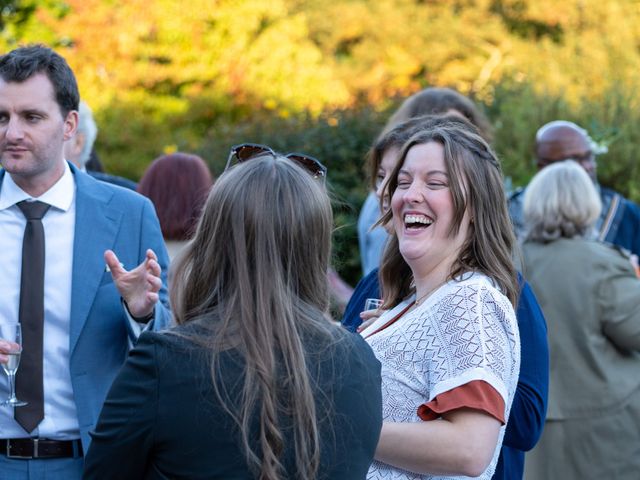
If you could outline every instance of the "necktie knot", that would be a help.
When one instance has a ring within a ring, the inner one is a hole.
[[[44,216],[50,207],[50,205],[39,201],[31,201],[31,202],[24,200],[25,201],[18,202],[17,205],[20,209],[27,220],[41,220]]]

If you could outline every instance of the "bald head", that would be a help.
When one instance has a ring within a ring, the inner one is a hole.
[[[571,159],[575,161],[581,165],[589,175],[594,182],[596,181],[596,165],[594,153],[592,151],[591,140],[587,132],[572,122],[560,121],[555,121],[547,124],[540,128],[536,135],[536,161],[539,170],[548,165],[559,161]]]

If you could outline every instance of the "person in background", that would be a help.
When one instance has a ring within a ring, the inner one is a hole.
[[[591,231],[601,212],[600,195],[585,170],[573,161],[561,161],[545,167],[532,178],[524,198],[525,242],[523,246],[524,271],[545,313],[548,325],[551,360],[551,374],[547,417],[543,434],[536,448],[528,454],[525,469],[527,479],[601,479],[636,480],[640,471],[640,304],[640,283],[627,255],[592,238]]]
[[[104,173],[104,167],[96,150],[94,145],[91,150],[89,159],[85,165],[87,171]]]
[[[378,268],[384,247],[386,243],[388,235],[385,229],[381,226],[375,226],[381,215],[378,197],[374,191],[371,191],[366,198],[359,215],[358,220],[357,227],[360,255],[363,275],[367,275],[373,270]]]
[[[177,327],[162,334],[144,332],[108,395],[86,459],[85,479],[117,478],[122,479],[157,478],[224,479],[238,478],[362,480],[371,462],[381,427],[380,364],[362,339],[345,331],[328,318],[329,294],[326,277],[333,223],[329,196],[321,179],[325,170],[317,160],[304,156],[283,157],[267,147],[260,153],[238,147],[233,154],[241,162],[221,175],[213,186],[194,237],[177,261],[171,296]]]
[[[543,125],[536,134],[535,153],[536,165],[539,170],[550,164],[570,159],[575,161],[584,168],[599,192],[602,205],[601,213],[594,225],[593,236],[601,241],[619,246],[636,255],[640,255],[640,207],[613,190],[601,186],[597,180],[597,169],[596,154],[602,153],[586,131],[575,123],[562,120],[556,120]],[[523,215],[523,205],[526,188],[518,188],[509,198],[509,210],[516,233],[519,238],[523,237],[525,230]]]
[[[476,477],[489,480],[497,463],[506,423],[516,389],[520,360],[520,343],[514,308],[519,290],[517,275],[512,259],[513,237],[508,216],[499,161],[471,124],[456,117],[443,117],[418,129],[404,146],[383,192],[391,203],[381,221],[392,226],[393,232],[385,251],[380,274],[386,312],[360,331],[382,364],[383,426],[374,462],[369,470],[368,479],[416,479]]]
[[[126,178],[108,174],[102,171],[94,171],[89,169],[89,163],[92,157],[93,150],[98,131],[98,129],[91,110],[85,102],[80,101],[78,112],[78,126],[74,135],[64,142],[64,153],[66,160],[71,162],[82,171],[99,180],[136,191],[136,183]]]
[[[476,127],[484,140],[490,144],[493,140],[493,129],[489,121],[482,111],[468,98],[453,89],[438,87],[428,87],[407,98],[391,116],[381,134],[387,133],[393,126],[415,117],[426,115],[448,114],[457,115],[467,120]]]
[[[502,448],[493,478],[509,480],[522,478],[525,460],[525,452],[531,450],[539,439],[544,423],[546,407],[549,373],[547,331],[543,314],[528,283],[519,277],[521,289],[516,312],[521,341],[521,364],[518,386],[511,410]],[[369,166],[372,177],[376,178],[377,194],[381,200],[383,210],[388,209],[388,200],[383,197],[383,188],[395,166],[400,150],[404,144],[422,124],[433,122],[429,117],[414,117],[391,128],[385,128],[386,132],[379,137],[369,153]],[[343,325],[352,331],[356,330],[362,322],[361,314],[368,318],[368,314],[363,312],[366,298],[381,298],[377,268],[359,282],[345,311],[342,321]],[[415,98],[423,100],[431,97],[424,95],[409,98],[403,105],[403,111],[417,111],[410,99]],[[479,115],[464,115],[458,114],[459,118],[477,118]],[[435,101],[440,96],[434,95],[434,103],[438,105],[443,103]],[[487,137],[486,129],[480,136]],[[446,89],[447,94],[444,98],[451,98]],[[462,104],[461,100],[453,104]]]
[[[170,258],[173,259],[184,246],[195,230],[201,211],[213,182],[212,176],[207,165],[201,157],[192,154],[178,152],[158,157],[148,166],[138,185],[138,192],[151,200],[155,207]]]
[[[64,142],[73,138],[78,121],[79,94],[75,76],[65,60],[51,49],[38,45],[17,48],[0,57],[0,215],[1,254],[0,259],[0,322],[22,324],[22,354],[16,378],[17,396],[28,405],[0,410],[0,477],[9,480],[72,480],[81,478],[84,456],[89,444],[89,430],[93,428],[111,383],[124,362],[131,342],[140,328],[162,329],[169,321],[166,275],[168,260],[158,221],[150,201],[134,192],[97,181],[64,159]],[[5,363],[14,346],[0,338],[0,362]],[[7,395],[6,380],[1,378],[0,395]]]

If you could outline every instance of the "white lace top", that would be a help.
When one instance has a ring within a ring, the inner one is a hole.
[[[416,413],[419,406],[434,399],[437,395],[475,380],[485,380],[503,397],[505,405],[505,419],[507,419],[517,384],[520,360],[520,342],[515,313],[509,301],[484,274],[467,274],[462,281],[450,281],[438,289],[420,305],[383,330],[368,336],[406,308],[414,299],[410,298],[384,314],[362,333],[382,365],[383,420],[393,422],[422,422]],[[467,478],[463,477],[444,477],[415,474],[374,460],[366,479],[396,479],[401,480]],[[491,463],[478,479],[490,479],[495,469],[505,429],[503,425]]]

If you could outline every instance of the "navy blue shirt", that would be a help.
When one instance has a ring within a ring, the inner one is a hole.
[[[374,268],[371,272],[366,275],[358,282],[346,307],[342,320],[342,325],[350,331],[356,332],[357,327],[363,322],[359,315],[364,309],[365,302],[367,298],[381,298],[378,280],[378,274],[379,268]]]
[[[533,448],[540,437],[544,425],[547,405],[549,374],[549,355],[546,322],[531,287],[519,276],[521,287],[516,314],[520,334],[521,348],[521,367],[516,391],[508,420],[498,463],[492,479],[511,480],[523,478],[525,452]],[[344,327],[354,332],[362,322],[359,315],[364,309],[364,303],[367,298],[381,298],[378,280],[378,268],[367,275],[358,283],[346,308],[342,321]]]
[[[611,230],[604,240],[609,243],[622,247],[635,254],[640,256],[640,207],[636,204],[620,195],[620,203],[618,209],[616,210]],[[608,196],[612,196],[617,193],[612,190],[601,187],[601,196],[604,200]]]

